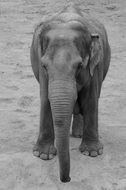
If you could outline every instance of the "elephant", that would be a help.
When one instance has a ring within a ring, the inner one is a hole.
[[[70,175],[70,165],[69,138],[72,115],[73,117],[73,121],[72,132],[73,136],[82,138],[82,141],[79,147],[80,152],[83,154],[94,157],[103,154],[103,146],[99,139],[98,126],[98,104],[100,96],[102,84],[108,71],[110,63],[111,51],[106,30],[103,24],[90,16],[79,8],[75,6],[69,6],[50,18],[45,19],[40,23],[37,26],[34,31],[33,38],[30,50],[30,54],[32,69],[36,79],[39,83],[40,89],[40,125],[38,138],[33,150],[34,155],[44,160],[50,160],[58,153],[60,180],[63,182],[68,182],[71,180]]]

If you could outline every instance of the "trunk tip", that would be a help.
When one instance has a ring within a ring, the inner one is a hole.
[[[71,181],[71,179],[72,178],[68,177],[62,176],[64,177],[60,177],[61,182],[66,183]]]

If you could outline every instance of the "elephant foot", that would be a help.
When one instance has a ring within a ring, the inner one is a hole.
[[[73,118],[72,132],[72,136],[77,138],[81,138],[83,134],[83,119],[81,115],[80,114],[78,115],[74,115]]]
[[[37,157],[40,157],[40,159],[45,160],[49,160],[53,159],[56,154],[57,150],[56,152],[56,148],[55,148],[53,143],[46,143],[38,144],[38,143],[34,146],[33,151],[33,155]]]
[[[82,153],[83,154],[88,156],[95,157],[99,155],[103,154],[103,146],[101,142],[99,141],[83,141],[80,146],[79,149]]]

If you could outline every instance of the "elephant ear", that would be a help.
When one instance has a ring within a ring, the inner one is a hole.
[[[97,66],[101,59],[101,48],[99,39],[99,35],[97,33],[95,34],[91,34],[91,38],[90,53],[90,57],[89,64],[90,72],[91,76],[93,76],[94,70],[96,66]]]

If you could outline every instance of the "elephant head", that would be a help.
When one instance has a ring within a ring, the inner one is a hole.
[[[68,24],[60,24],[55,28],[53,27],[47,30],[40,34],[41,50],[41,64],[43,68],[48,81],[48,98],[50,102],[53,120],[56,141],[56,145],[59,159],[60,171],[60,178],[62,182],[66,182],[70,181],[69,173],[70,171],[69,141],[69,133],[73,109],[76,101],[78,92],[77,85],[77,77],[80,77],[79,81],[82,88],[85,81],[84,80],[84,75],[88,75],[88,81],[93,75],[94,70],[100,59],[99,46],[99,38],[98,34],[90,34],[88,30],[84,27],[76,26],[73,23],[72,26]]]

